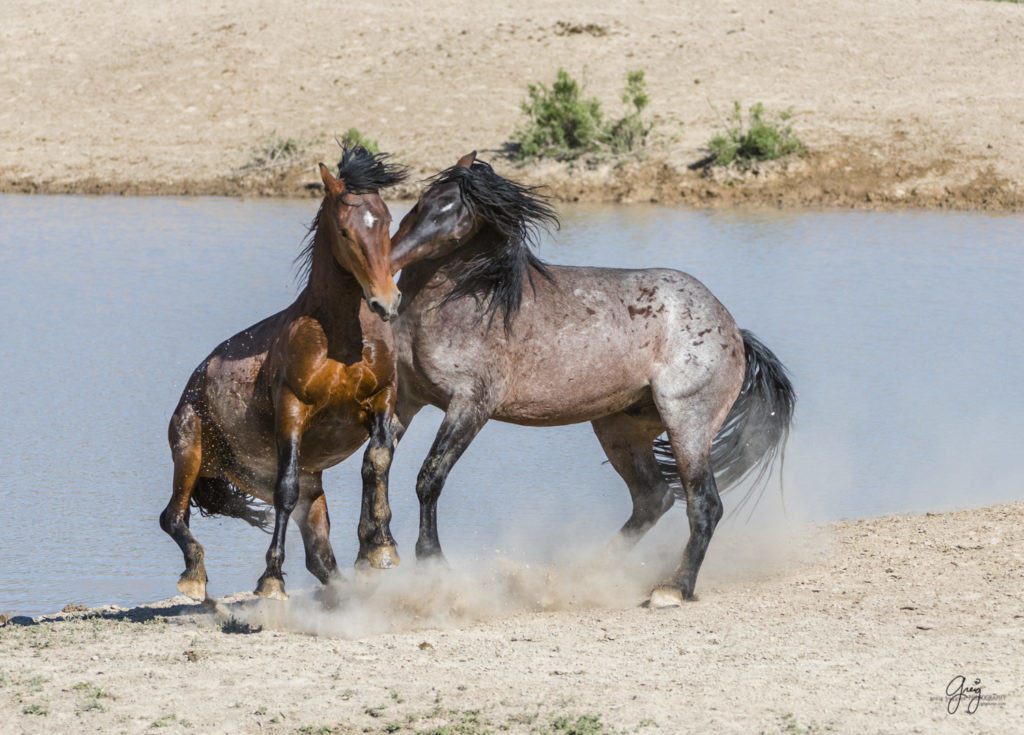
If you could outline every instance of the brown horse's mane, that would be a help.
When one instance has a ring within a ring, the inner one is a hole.
[[[376,193],[381,189],[399,184],[407,178],[408,170],[406,166],[388,161],[390,153],[372,153],[362,146],[355,146],[351,148],[343,147],[342,156],[338,164],[338,178],[344,182],[345,186],[342,202],[346,193],[359,194]],[[318,243],[317,232],[324,205],[323,201],[308,228],[301,251],[295,260],[298,277],[303,280],[309,280],[314,273],[314,260],[317,259]],[[331,255],[330,262],[338,267]]]
[[[429,186],[457,183],[462,201],[481,226],[481,232],[466,245],[484,243],[485,247],[466,247],[467,256],[450,270],[455,284],[445,301],[471,295],[486,301],[486,313],[491,319],[498,310],[502,311],[506,329],[510,328],[512,318],[521,304],[524,279],[533,287],[533,272],[550,279],[546,266],[531,250],[537,245],[542,230],[560,227],[557,214],[537,187],[529,187],[499,176],[487,162],[474,161],[470,167],[453,166],[428,179]]]

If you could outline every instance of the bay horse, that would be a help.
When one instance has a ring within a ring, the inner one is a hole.
[[[389,267],[391,214],[378,192],[405,179],[405,168],[387,161],[387,154],[372,154],[362,147],[344,148],[335,178],[323,163],[319,164],[325,194],[299,257],[308,281],[292,305],[222,342],[193,372],[170,421],[169,438],[174,467],[172,498],[160,516],[160,525],[181,547],[186,567],[177,584],[180,593],[204,601],[207,581],[203,550],[189,529],[190,503],[206,515],[219,514],[240,517],[267,530],[269,511],[251,498],[274,506],[273,535],[255,595],[286,599],[282,570],[288,517],[295,518],[304,542],[307,569],[325,585],[338,568],[329,540],[330,525],[321,472],[345,459],[370,439],[362,464],[363,491],[359,559],[379,568],[398,563],[387,500],[387,482],[394,441],[392,418],[397,393],[395,351],[390,327],[383,322],[395,319],[401,296]]]
[[[437,532],[436,505],[448,473],[489,418],[532,427],[590,422],[612,466],[627,484],[634,508],[616,538],[620,549],[634,545],[673,504],[677,495],[686,502],[690,534],[675,574],[652,591],[650,604],[667,605],[693,598],[697,575],[722,510],[715,473],[726,488],[759,467],[758,482],[787,439],[795,403],[794,390],[780,361],[749,332],[739,330],[728,311],[703,284],[688,274],[668,269],[634,270],[546,265],[531,252],[540,229],[558,224],[555,212],[535,190],[499,176],[473,152],[432,178],[414,206],[403,218],[392,242],[392,269],[397,272],[405,301],[394,325],[400,385],[395,417],[399,437],[422,406],[430,404],[446,412],[415,487],[421,505],[417,558],[443,557]]]

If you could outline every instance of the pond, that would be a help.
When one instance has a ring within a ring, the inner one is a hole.
[[[802,523],[894,513],[983,506],[1022,497],[1018,439],[1023,436],[1024,216],[934,212],[711,212],[648,206],[562,206],[563,228],[542,243],[539,255],[550,262],[632,267],[669,266],[690,272],[706,283],[745,328],[750,329],[787,364],[798,392],[797,424],[786,454],[783,497],[775,481],[755,509],[726,519],[742,532],[781,516]],[[157,517],[170,496],[171,465],[166,440],[166,424],[190,372],[219,341],[291,302],[298,289],[294,260],[316,201],[1,196],[0,201],[0,362],[3,366],[0,478],[3,535],[0,541],[0,612],[33,615],[57,610],[66,604],[134,604],[170,597],[182,565],[179,549],[158,527]],[[499,551],[519,559],[544,561],[566,543],[559,522],[568,518],[572,534],[607,539],[630,513],[627,489],[607,463],[588,424],[547,429],[494,424],[488,424],[452,473],[439,505],[440,533],[450,559],[471,559]],[[192,527],[206,548],[212,595],[252,589],[270,538],[236,520],[196,518]],[[418,516],[414,479],[440,420],[440,412],[427,409],[417,417],[397,453],[391,477],[393,529],[407,564],[412,564]],[[359,497],[358,455],[325,475],[338,563],[353,561]],[[292,532],[286,565],[291,586],[310,586],[297,533]],[[667,522],[685,530],[679,508]],[[395,222],[407,207],[395,205]]]

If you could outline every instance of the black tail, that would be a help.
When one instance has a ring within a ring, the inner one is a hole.
[[[202,516],[228,516],[242,519],[267,533],[271,532],[274,520],[272,507],[250,496],[227,479],[222,477],[199,477],[196,482],[191,497],[191,504],[197,508]]]
[[[762,490],[776,455],[784,456],[784,448],[793,419],[796,395],[785,368],[776,356],[749,331],[741,330],[744,344],[746,369],[742,387],[722,426],[712,441],[711,464],[719,490],[724,491],[735,485],[756,470],[756,475],[749,491],[740,504],[745,504],[760,485]],[[682,489],[673,454],[667,438],[655,440],[654,451],[663,474],[680,497]]]

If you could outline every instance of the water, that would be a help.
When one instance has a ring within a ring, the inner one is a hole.
[[[797,428],[787,452],[785,498],[789,516],[814,521],[983,505],[1020,498],[1024,477],[1017,460],[1024,423],[1021,385],[1024,251],[1024,216],[930,212],[698,212],[652,207],[563,207],[563,229],[543,244],[540,255],[551,262],[637,267],[672,266],[692,272],[711,288],[744,327],[752,330],[786,362],[799,393]],[[292,263],[317,202],[2,196],[0,200],[0,359],[3,395],[0,411],[0,613],[50,613],[69,602],[134,604],[170,596],[183,563],[178,548],[158,527],[157,516],[169,497],[171,476],[166,423],[190,372],[220,340],[290,303],[298,289]],[[490,423],[453,471],[440,504],[440,533],[450,557],[470,562],[501,552],[518,559],[543,560],[580,538],[607,538],[630,513],[626,488],[607,464],[588,425],[540,430]],[[236,520],[198,519],[193,528],[206,548],[212,595],[252,589],[270,538]],[[407,563],[412,563],[417,519],[414,478],[441,418],[429,408],[420,414],[400,447],[392,473],[393,528]],[[332,543],[342,565],[355,558],[359,486],[358,455],[325,475],[334,528]],[[737,528],[755,528],[780,514],[782,503],[773,488],[753,513],[728,520]],[[297,533],[291,532],[286,567],[290,586],[309,586]],[[680,511],[662,525],[680,532]]]

